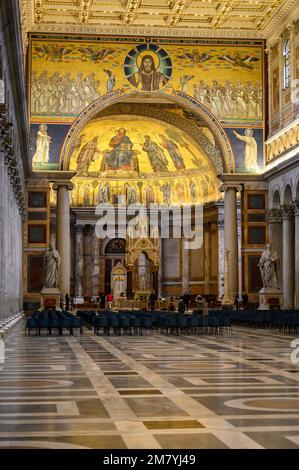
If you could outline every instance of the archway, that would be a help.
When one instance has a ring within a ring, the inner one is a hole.
[[[221,199],[218,174],[233,172],[235,167],[229,143],[221,125],[207,109],[187,95],[180,93],[171,97],[163,96],[165,107],[158,103],[155,114],[144,109],[138,118],[142,125],[142,132],[127,125],[131,116],[129,111],[124,114],[111,114],[113,107],[123,105],[129,108],[128,95],[116,92],[95,102],[82,113],[74,123],[67,137],[61,156],[61,169],[75,172],[76,176],[72,180],[76,193],[72,193],[72,207],[78,219],[87,210],[90,217],[95,217],[94,207],[101,202],[109,202],[114,204],[116,195],[122,194],[128,202],[185,204],[204,203],[207,220],[204,239],[207,245],[213,253],[218,253],[217,243],[217,207],[213,204]],[[215,287],[214,277],[218,270],[219,264],[215,256],[208,262],[204,261],[208,254],[206,249],[189,255],[190,273],[190,282],[194,293],[211,293]],[[159,275],[159,262],[155,263],[152,284],[157,292],[179,295],[185,274],[179,256],[172,261],[170,257],[166,258]],[[131,142],[125,150],[130,153],[128,165],[124,164],[113,167],[114,162],[121,156],[109,150],[110,143],[120,128],[128,128],[126,135],[130,138],[139,154],[133,155]],[[101,156],[93,161],[87,148],[86,154],[90,164],[87,170],[81,167],[78,172],[77,164],[79,155],[86,143],[94,141],[95,147],[97,134],[101,136]],[[105,278],[100,274],[100,290],[108,293],[111,288],[111,270],[114,266],[112,256],[105,251],[101,257],[100,273],[105,272]],[[149,136],[159,147],[159,156],[153,164],[150,154],[145,149],[145,135]],[[196,126],[199,121],[206,132],[205,137],[208,142],[214,141],[214,155],[203,144],[204,140],[197,140],[195,134],[204,133]],[[196,119],[192,133],[184,124],[183,115],[184,109]],[[160,126],[168,128],[168,140],[176,141],[180,148],[184,165],[180,160],[180,155],[175,146],[169,147],[169,143],[159,137],[166,134]],[[202,269],[206,274],[207,281],[203,290],[199,270],[195,261],[196,257],[202,257]],[[165,245],[165,256],[169,248],[180,254],[182,241],[174,241],[171,248]],[[167,162],[167,171],[161,170],[157,163],[164,151]],[[172,287],[172,276],[171,267],[173,262],[176,267],[176,286],[174,291]],[[147,168],[141,166],[140,155],[149,162]],[[162,94],[156,93],[152,98],[151,105],[157,105],[154,101],[157,96],[162,100]],[[134,280],[128,275],[128,294]],[[194,158],[204,163],[199,167],[194,166]],[[169,107],[180,108],[180,113],[170,112]],[[218,153],[219,160],[213,157]],[[131,96],[133,104],[134,92]],[[142,94],[138,93],[139,101]],[[170,138],[171,133],[176,138]],[[87,184],[89,191],[85,190]]]

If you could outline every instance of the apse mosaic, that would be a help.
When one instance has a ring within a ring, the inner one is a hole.
[[[207,156],[199,146],[188,134],[174,126],[153,118],[128,115],[121,115],[97,118],[88,122],[78,136],[71,153],[69,161],[64,162],[64,170],[76,171],[76,177],[72,180],[75,185],[72,195],[72,205],[92,206],[102,202],[114,202],[117,196],[122,195],[129,204],[140,202],[148,204],[153,203],[182,204],[194,202],[206,202],[219,199],[219,184],[213,167]]]

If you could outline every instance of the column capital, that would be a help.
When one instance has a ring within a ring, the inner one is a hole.
[[[59,188],[64,187],[70,191],[73,189],[74,185],[69,181],[57,181],[59,182],[54,182],[53,187],[52,185],[53,190],[58,190]]]
[[[299,215],[299,200],[294,200],[291,205],[292,205],[294,212],[294,214],[297,218]]]
[[[229,190],[235,190],[237,192],[241,192],[242,190],[242,186],[240,184],[228,183],[223,183],[220,188],[220,192],[227,192]]]
[[[281,208],[271,208],[268,213],[269,219],[269,223],[278,223],[282,222],[282,212]]]
[[[294,208],[292,204],[287,204],[289,205],[285,205],[281,206],[282,214],[282,219],[285,220],[291,220],[293,218],[294,214]]]

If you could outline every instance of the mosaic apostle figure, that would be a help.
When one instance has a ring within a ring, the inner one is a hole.
[[[152,167],[155,172],[166,172],[168,171],[167,167],[168,163],[167,159],[162,148],[157,145],[148,135],[144,136],[145,141],[142,148],[147,154],[150,161]]]
[[[87,176],[89,169],[90,164],[94,161],[95,154],[100,152],[100,150],[97,145],[98,143],[98,137],[94,137],[94,139],[90,141],[87,142],[82,148],[78,155],[76,160],[77,164],[77,174]]]

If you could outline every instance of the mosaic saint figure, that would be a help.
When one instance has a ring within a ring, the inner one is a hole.
[[[105,184],[107,183],[101,185],[98,193],[98,197],[97,200],[98,204],[105,203],[109,202],[110,194],[110,188],[109,184]]]
[[[185,166],[183,158],[179,148],[177,144],[173,141],[169,139],[165,136],[160,134],[160,138],[162,139],[162,145],[168,152],[177,170],[178,169],[185,169]]]
[[[170,204],[171,202],[171,187],[169,183],[166,183],[160,187],[160,189],[163,193],[163,202],[166,204]]]
[[[167,167],[168,163],[167,159],[162,148],[155,143],[148,135],[144,135],[145,141],[142,148],[147,154],[150,161],[152,167],[155,172],[166,172],[168,171]]]
[[[149,204],[154,203],[154,195],[152,186],[148,185],[147,186],[145,191],[146,203],[147,205],[151,205]]]
[[[104,69],[104,71],[107,75],[106,85],[107,93],[108,93],[112,92],[115,86],[116,82],[115,76],[111,70]]]
[[[240,141],[245,142],[245,166],[247,170],[257,170],[259,169],[258,164],[257,157],[258,159],[257,150],[257,143],[254,137],[253,136],[253,130],[251,129],[246,129],[245,131],[245,135],[243,136],[239,134],[234,130],[233,132],[234,134]]]
[[[47,125],[43,124],[39,126],[39,130],[37,134],[36,147],[36,151],[33,157],[32,163],[34,164],[38,163],[41,164],[45,164],[49,162],[49,152],[51,140],[51,138],[47,133]]]
[[[194,181],[190,181],[189,185],[190,193],[192,201],[195,201],[197,197],[196,185]]]
[[[97,145],[98,141],[98,137],[94,137],[94,139],[86,143],[82,148],[78,155],[76,160],[77,166],[76,170],[77,174],[85,176],[88,174],[90,164],[94,161],[95,154],[101,152]]]
[[[130,206],[130,204],[135,204],[137,201],[137,197],[136,188],[134,186],[131,186],[127,187],[127,202]]]

